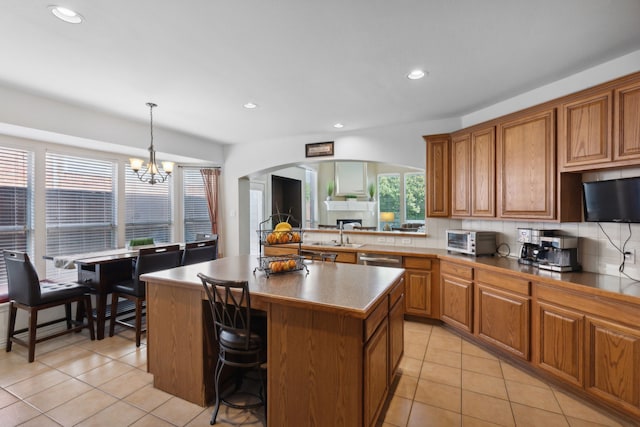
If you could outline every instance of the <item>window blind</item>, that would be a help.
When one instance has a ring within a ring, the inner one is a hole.
[[[33,153],[24,150],[0,147],[0,249],[26,251],[32,256],[32,248],[31,241],[33,234],[32,220],[33,216]],[[0,260],[0,301],[5,300],[8,292],[6,269],[4,262]]]
[[[82,253],[115,248],[116,221],[115,180],[116,162],[51,153],[47,153],[46,158],[46,254],[54,256],[64,254]],[[47,269],[47,277],[59,277],[60,272],[48,262]]]
[[[184,236],[186,242],[195,241],[197,233],[210,234],[212,229],[208,209],[203,180],[199,168],[183,168],[183,202],[184,210],[183,214],[184,222]]]
[[[127,242],[135,238],[152,237],[156,243],[167,243],[172,241],[171,230],[172,225],[171,188],[170,182],[160,183],[152,185],[139,180],[128,164],[125,167],[125,188],[126,218],[125,237]]]

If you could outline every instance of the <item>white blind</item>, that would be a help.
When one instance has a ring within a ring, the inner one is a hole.
[[[199,168],[185,168],[183,171],[183,189],[184,199],[183,203],[184,209],[183,215],[184,219],[184,231],[185,241],[187,242],[196,240],[196,234],[201,233],[206,234],[210,234],[212,229],[208,209],[203,180]]]
[[[126,223],[125,236],[127,242],[134,238],[141,238],[152,237],[156,243],[166,243],[171,241],[172,218],[170,182],[158,183],[152,185],[139,180],[128,164],[125,168]]]
[[[0,147],[0,251],[3,249],[25,251],[32,255],[31,244],[33,233],[32,221],[33,215],[33,153],[24,150]],[[6,268],[4,262],[0,260],[0,299],[7,295],[7,281]]]
[[[46,255],[55,255],[79,253],[115,248],[116,223],[115,180],[116,162],[51,153],[46,154]],[[57,276],[59,272],[48,262],[47,277]]]

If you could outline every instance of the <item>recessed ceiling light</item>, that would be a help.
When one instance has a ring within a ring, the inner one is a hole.
[[[68,23],[76,24],[81,23],[84,19],[80,14],[70,9],[64,7],[58,6],[52,5],[54,6],[48,6],[54,16]]]
[[[412,71],[406,76],[410,79],[413,80],[421,79],[425,76],[425,72],[422,70],[417,69]]]
[[[257,108],[258,105],[252,102],[248,102],[243,105],[244,108],[249,109],[253,109]]]
[[[340,129],[344,127],[344,124],[340,123],[337,123],[332,126],[335,128]]]

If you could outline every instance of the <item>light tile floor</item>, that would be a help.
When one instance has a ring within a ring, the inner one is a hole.
[[[0,352],[0,426],[208,426],[212,408],[203,408],[152,388],[152,376],[146,372],[146,346],[137,348],[128,330],[113,337],[91,342],[84,333],[68,335],[37,345],[35,363],[26,362],[26,349],[16,345],[11,353]],[[405,325],[405,354],[400,367],[401,372],[380,418],[379,426],[464,426],[542,426],[546,427],[629,426],[634,424],[617,418],[541,381],[497,358],[442,327],[407,321]],[[263,410],[241,411],[221,406],[217,426],[264,426]]]

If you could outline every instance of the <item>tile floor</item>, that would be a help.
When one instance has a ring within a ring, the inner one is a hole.
[[[208,426],[212,408],[202,408],[153,388],[151,375],[146,372],[146,346],[136,349],[133,336],[124,331],[114,337],[92,342],[84,334],[72,334],[39,344],[36,348],[36,361],[30,365],[26,360],[26,349],[16,345],[10,354],[0,350],[0,426]],[[558,390],[500,360],[442,327],[407,321],[405,332],[405,355],[401,363],[401,372],[379,422],[380,426],[542,426],[546,427],[627,426],[631,425]],[[264,426],[263,412],[235,410],[222,406],[217,426]]]

